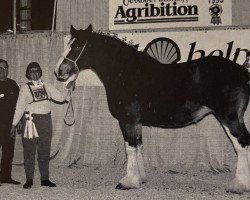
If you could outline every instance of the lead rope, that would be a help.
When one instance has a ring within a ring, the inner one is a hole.
[[[71,85],[69,93],[70,98],[69,100],[67,109],[65,115],[64,119],[64,123],[69,126],[71,126],[75,124],[75,119],[73,105],[71,96],[72,96],[73,91],[73,87]],[[72,116],[73,120],[72,122],[68,122],[67,120],[67,116],[68,116],[70,109],[72,112]]]
[[[70,92],[70,99],[68,105],[67,111],[66,111],[64,119],[64,123],[69,126],[72,126],[75,122],[74,112],[73,105],[71,98],[71,96],[73,92],[73,88],[71,85]],[[69,58],[67,58],[67,55],[71,49],[70,47],[73,42],[74,42],[75,38],[73,40],[68,43],[70,44],[68,44],[66,49],[67,49],[62,55],[63,58],[73,63],[77,71],[77,75],[79,73],[79,69],[76,62],[77,62],[86,47],[88,41],[86,41],[86,42],[82,48],[78,56],[75,60],[73,60]],[[66,119],[70,109],[71,108],[73,118],[73,122],[72,123],[68,123]]]

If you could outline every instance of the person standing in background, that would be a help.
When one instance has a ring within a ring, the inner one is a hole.
[[[15,141],[15,137],[11,137],[11,132],[12,122],[19,91],[19,87],[15,81],[9,78],[7,78],[8,74],[8,70],[9,66],[6,60],[0,59],[0,109],[1,113],[0,122],[0,147],[2,147],[1,169],[0,176],[0,183],[20,184],[20,182],[13,180],[11,176],[12,168],[12,164],[14,155]]]
[[[49,180],[49,167],[52,132],[51,105],[51,99],[60,102],[66,102],[67,94],[64,95],[56,89],[52,84],[46,83],[41,80],[42,74],[42,70],[40,66],[37,62],[32,62],[27,66],[26,73],[26,78],[30,81],[21,87],[17,103],[14,118],[12,124],[11,134],[15,134],[16,130],[16,126],[24,114],[24,126],[22,135],[22,139],[24,154],[24,165],[26,177],[26,182],[23,186],[23,188],[27,189],[32,187],[33,183],[34,174],[35,166],[35,161],[36,149],[37,147],[38,159],[38,164],[41,177],[41,186],[55,187],[57,185]]]

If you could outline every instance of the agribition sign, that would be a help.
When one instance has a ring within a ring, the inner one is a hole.
[[[196,27],[219,26],[228,26],[232,25],[232,0],[109,0],[109,29],[112,30],[137,29],[147,29],[164,28],[187,27]]]

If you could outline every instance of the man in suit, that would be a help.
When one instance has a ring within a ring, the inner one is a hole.
[[[7,78],[8,74],[8,64],[6,60],[0,59],[0,109],[1,113],[0,118],[0,146],[2,149],[2,153],[0,170],[0,183],[20,184],[20,182],[13,180],[11,176],[12,168],[12,163],[14,155],[15,139],[11,134],[11,130],[14,113],[19,91],[19,87],[15,81],[9,78]]]

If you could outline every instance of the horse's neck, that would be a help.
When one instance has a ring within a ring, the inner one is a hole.
[[[104,84],[105,85],[110,84],[114,79],[117,76],[123,71],[124,66],[123,64],[125,59],[126,61],[126,54],[124,58],[124,56],[118,55],[123,53],[122,51],[122,47],[118,47],[114,48],[114,46],[109,44],[104,41],[100,39],[95,39],[97,40],[93,40],[98,45],[92,45],[92,46],[97,48],[93,49],[91,55],[94,56],[90,59],[92,63],[91,62],[91,67],[94,72],[95,70],[95,72]]]

